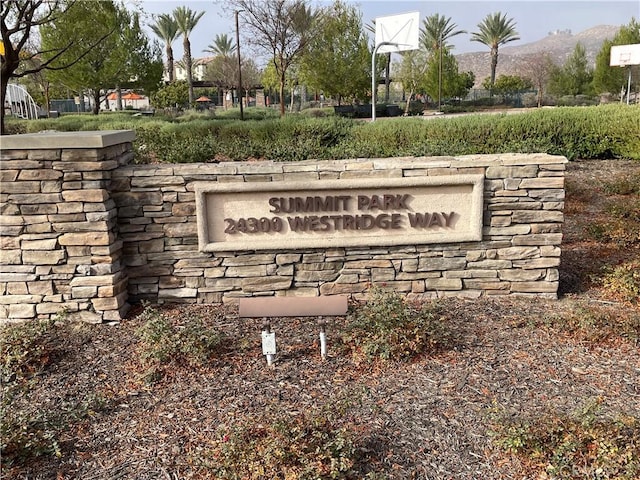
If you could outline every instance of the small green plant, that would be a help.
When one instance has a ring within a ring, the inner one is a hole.
[[[15,399],[28,394],[31,388],[32,378],[48,365],[52,350],[50,339],[54,325],[54,321],[33,321],[12,325],[5,325],[0,328],[0,347],[2,398],[0,402],[0,452],[5,459],[21,456],[30,449],[37,451],[55,450],[57,446],[54,434],[47,429],[38,428],[31,417],[15,407]]]
[[[393,361],[407,359],[446,346],[450,341],[450,334],[437,314],[437,309],[430,305],[422,305],[411,303],[397,293],[374,287],[369,291],[369,298],[365,305],[356,309],[352,316],[341,341],[352,353],[356,361]]]
[[[6,325],[0,328],[0,355],[2,359],[1,366],[1,380],[3,385],[9,382],[20,381],[30,377],[37,373],[49,363],[49,359],[53,348],[50,341],[51,334],[55,327],[53,319],[45,321],[33,321],[12,325]]]
[[[640,314],[633,310],[622,312],[618,309],[613,309],[591,304],[579,304],[567,312],[549,317],[544,321],[547,327],[593,342],[601,342],[613,338],[626,338],[632,341],[640,340]]]
[[[202,468],[219,479],[238,480],[255,480],[267,478],[280,479],[336,479],[355,478],[353,468],[358,460],[358,450],[356,446],[356,434],[340,424],[331,412],[301,412],[293,417],[286,412],[268,409],[262,417],[253,421],[248,419],[239,426],[220,428],[212,447],[199,456],[198,461],[202,463]]]
[[[640,200],[621,197],[618,198],[608,199],[607,204],[604,210],[606,214],[606,218],[602,220],[597,220],[587,226],[586,229],[588,235],[595,240],[601,242],[610,242],[623,247],[627,247],[640,244]]]
[[[107,401],[103,395],[95,392],[88,392],[85,397],[77,401],[58,401],[53,408],[45,409],[25,405],[25,401],[29,399],[30,394],[29,389],[24,388],[8,390],[3,390],[3,398],[0,408],[0,413],[2,420],[0,427],[0,440],[1,452],[4,463],[9,465],[19,463],[27,464],[36,457],[47,456],[62,457],[61,440],[73,426],[103,410],[107,407]],[[22,401],[20,407],[16,409],[15,401],[19,397]]]
[[[610,195],[640,195],[640,173],[632,173],[630,174],[622,175],[604,183],[603,188],[604,192]]]
[[[506,418],[500,415],[496,417],[492,434],[496,445],[507,453],[517,455],[530,470],[539,475],[560,480],[575,480],[588,478],[629,480],[638,478],[640,474],[640,453],[638,446],[640,439],[640,418],[623,414],[615,418],[610,418],[600,414],[601,400],[595,400],[589,402],[571,415],[567,415],[550,412],[535,418]]]
[[[54,407],[43,409],[41,405],[33,405],[30,400],[32,392],[42,375],[46,375],[47,369],[60,355],[59,346],[64,337],[75,333],[64,325],[56,325],[57,320],[64,319],[64,315],[46,321],[31,321],[13,325],[6,325],[0,328],[0,348],[2,396],[0,402],[0,453],[6,466],[20,463],[27,464],[36,457],[51,455],[61,457],[61,443],[60,439],[71,426],[104,408],[105,402],[103,396],[89,391],[80,402],[66,402],[61,399],[56,400]]]
[[[199,317],[190,317],[180,325],[176,324],[158,309],[147,306],[139,318],[144,322],[137,332],[141,345],[140,357],[143,363],[148,369],[147,375],[152,379],[160,376],[162,367],[172,363],[193,366],[200,366],[205,364],[211,357],[222,342],[222,338],[218,331],[205,325]]]
[[[621,300],[629,302],[636,302],[640,301],[640,261],[636,260],[622,264],[612,268],[610,267],[606,268],[602,281],[603,286],[610,295]]]

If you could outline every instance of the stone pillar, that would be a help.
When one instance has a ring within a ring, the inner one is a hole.
[[[117,209],[109,191],[112,171],[133,159],[132,142],[136,135],[130,131],[104,131],[100,132],[66,132],[3,136],[0,166],[0,293],[0,320],[22,320],[50,318],[64,312],[73,317],[92,322],[120,320],[127,311],[127,277],[122,264],[122,241],[118,239]]]

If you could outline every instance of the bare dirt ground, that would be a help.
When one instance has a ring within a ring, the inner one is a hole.
[[[260,321],[239,319],[233,309],[214,306],[166,306],[163,310],[177,321],[198,314],[230,339],[227,348],[203,368],[171,364],[157,383],[146,382],[138,359],[140,346],[136,331],[142,324],[133,311],[130,319],[115,325],[66,325],[60,332],[54,356],[28,395],[16,399],[12,407],[35,417],[44,412],[66,412],[58,421],[67,425],[57,432],[58,454],[3,461],[3,479],[193,479],[216,478],[209,466],[216,461],[211,451],[224,435],[243,425],[258,424],[278,418],[288,420],[312,414],[331,416],[334,427],[355,431],[361,462],[352,478],[363,478],[368,473],[391,479],[511,479],[544,478],[496,446],[492,433],[496,417],[534,416],[548,411],[570,413],[597,399],[603,415],[629,414],[640,418],[640,350],[636,339],[603,332],[596,336],[559,327],[562,318],[590,311],[620,319],[640,315],[639,306],[610,296],[595,278],[604,266],[640,258],[639,242],[621,246],[587,239],[586,228],[598,218],[606,218],[606,195],[597,187],[606,179],[640,169],[640,163],[621,161],[585,161],[568,164],[568,192],[561,272],[561,298],[557,301],[522,298],[518,299],[448,300],[437,308],[454,337],[449,349],[405,363],[358,365],[336,345],[345,320],[337,317],[329,324],[329,359],[323,362],[319,356],[316,324],[310,319],[274,319],[280,352],[274,368],[268,368],[260,351]],[[73,412],[81,403],[92,404],[88,414],[75,418]]]

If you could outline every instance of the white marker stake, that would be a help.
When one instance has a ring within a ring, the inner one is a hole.
[[[270,324],[266,323],[264,327],[266,329],[261,331],[262,343],[262,347],[263,353],[266,357],[267,362],[268,366],[272,366],[274,358],[276,354],[276,347],[275,332],[270,332]]]
[[[326,360],[327,353],[326,342],[326,335],[325,331],[321,331],[320,333],[320,337],[321,355],[323,360]]]
[[[323,360],[326,360],[327,355],[326,334],[325,327],[325,323],[321,318],[319,322],[320,326],[320,332],[319,334],[320,340],[321,356]]]

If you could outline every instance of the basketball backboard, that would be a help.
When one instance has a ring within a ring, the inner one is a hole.
[[[419,22],[420,12],[409,12],[411,13],[400,14],[375,18],[375,24],[376,28],[375,35],[375,46],[381,45],[377,51],[381,53],[395,52],[418,49],[419,47]]]
[[[631,44],[627,45],[619,45],[611,47],[610,60],[610,66],[617,66],[640,65],[640,44]]]

